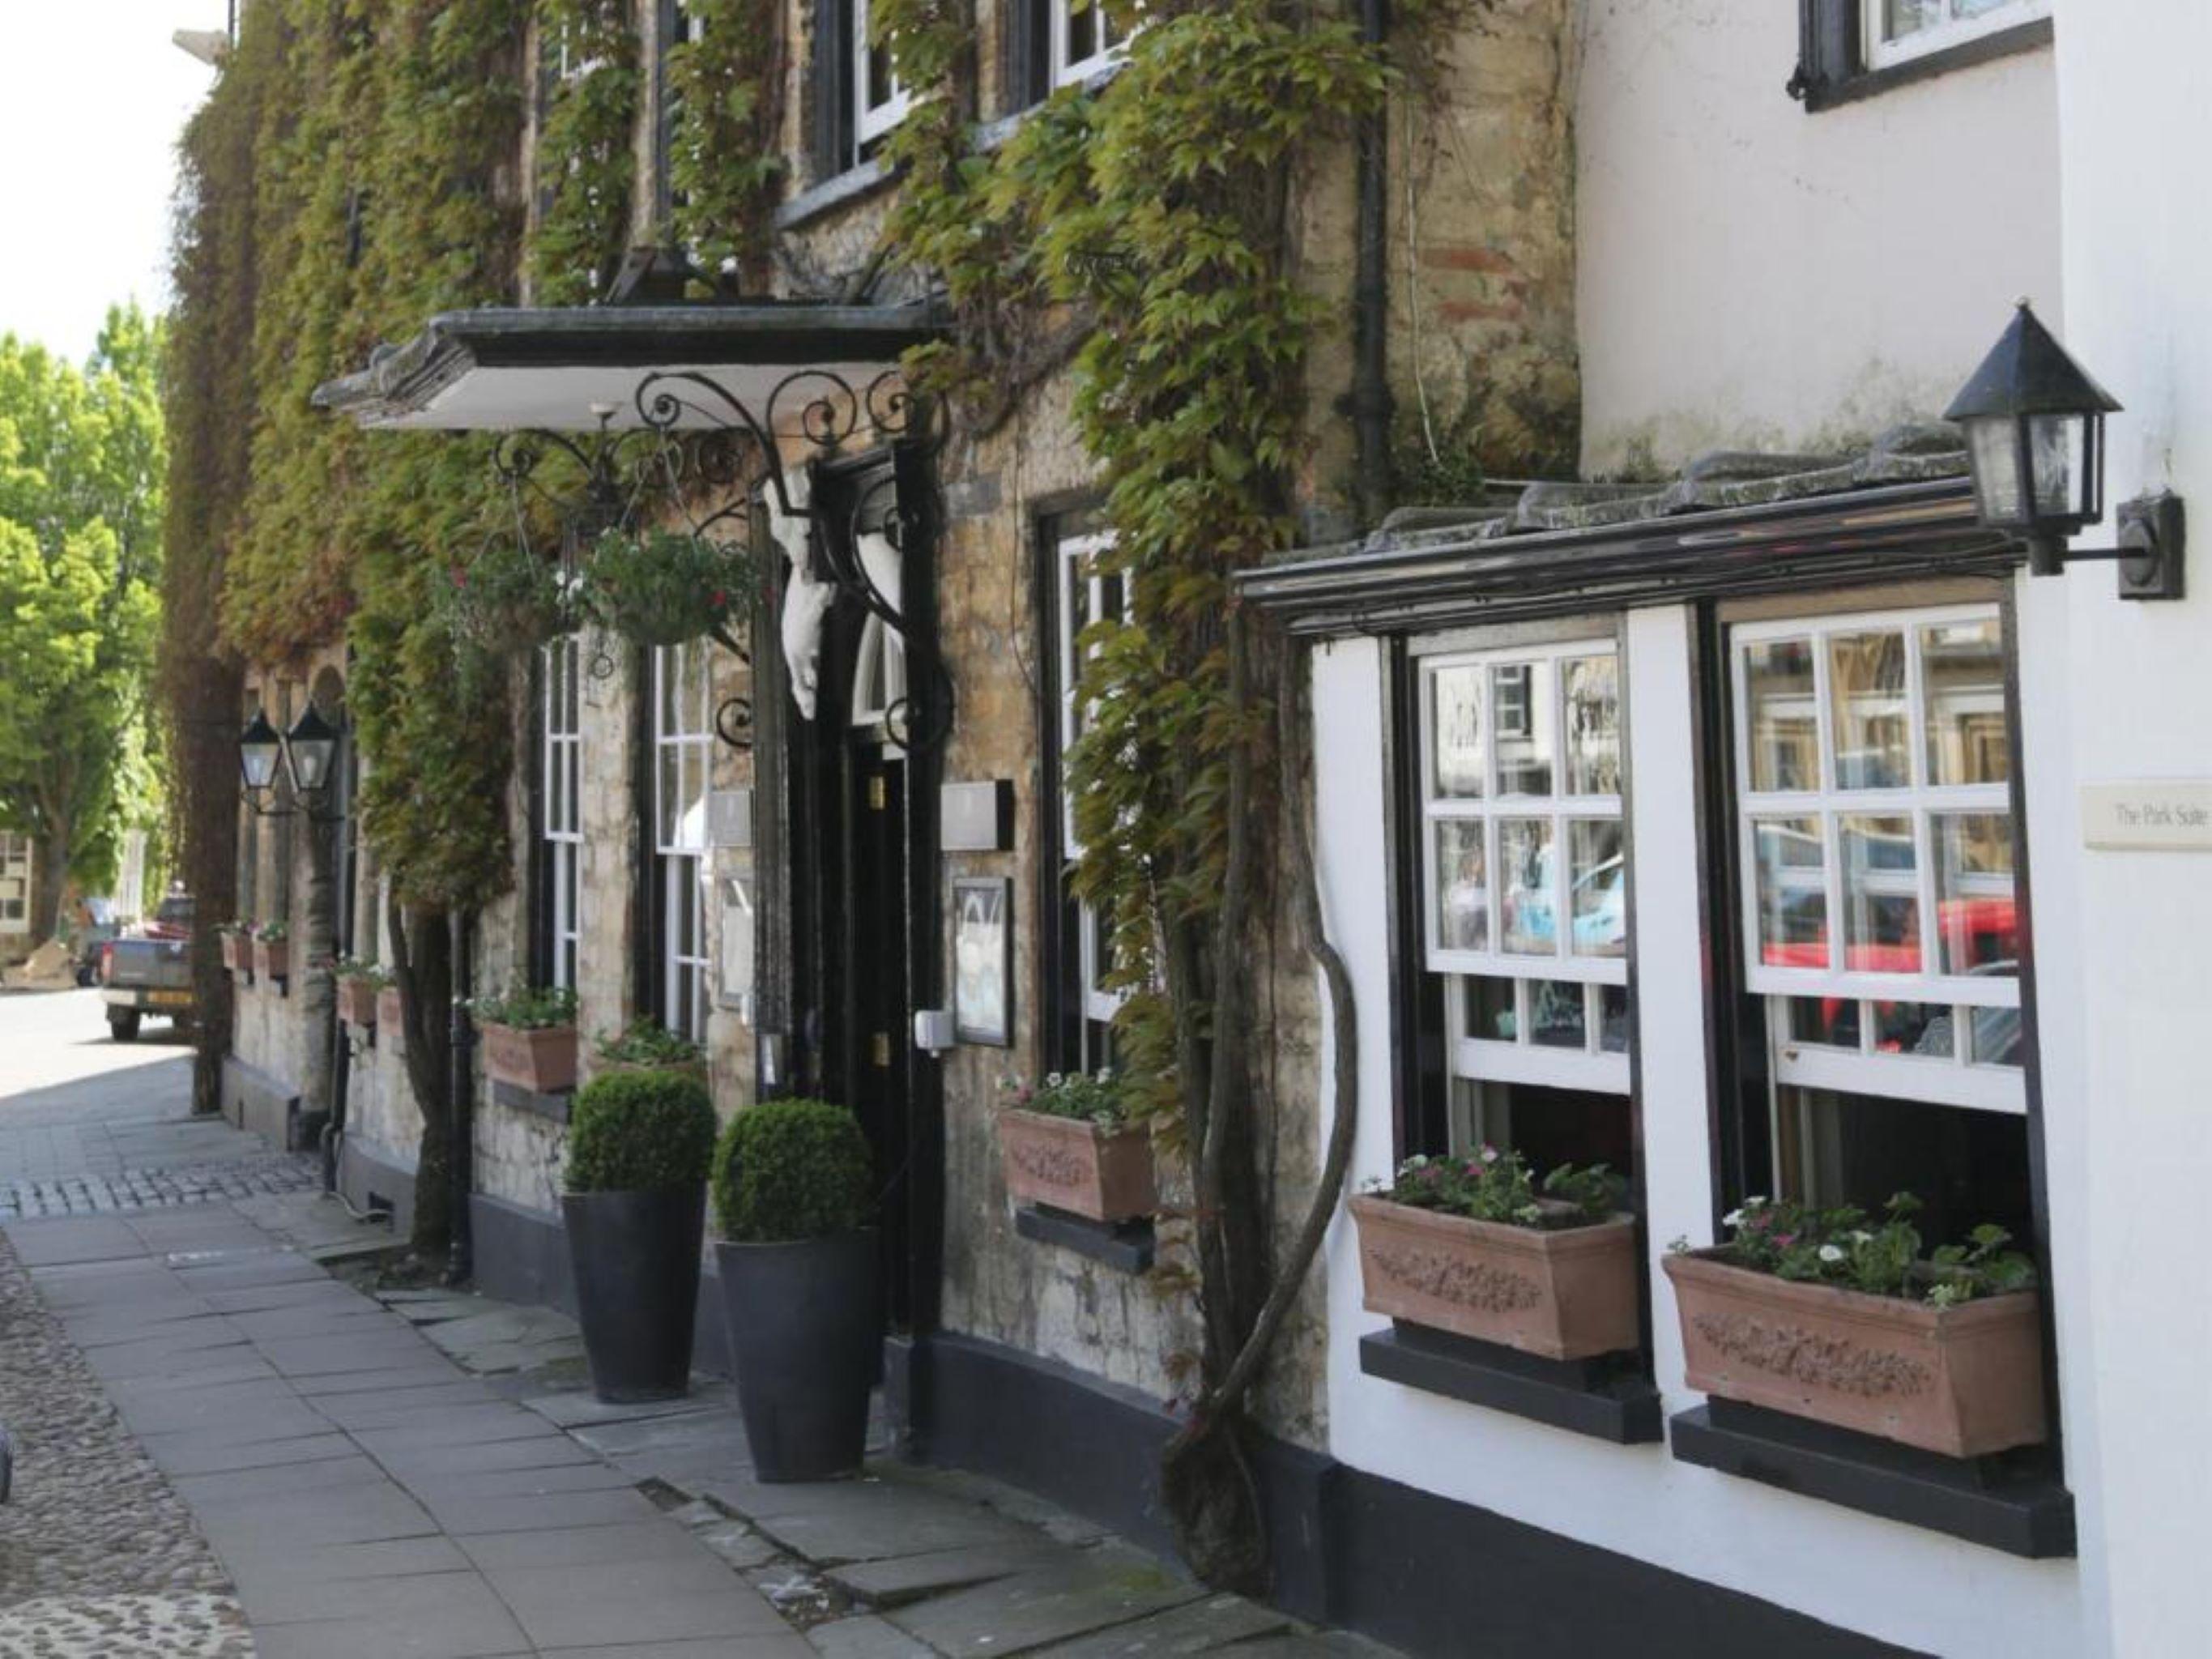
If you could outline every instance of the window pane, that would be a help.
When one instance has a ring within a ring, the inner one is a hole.
[[[1534,980],[1529,983],[1530,1040],[1534,1046],[1581,1049],[1586,1046],[1584,987],[1577,982]]]
[[[1758,819],[1752,825],[1762,962],[1767,965],[1826,969],[1829,962],[1824,851],[1820,821],[1813,817]]]
[[[1911,818],[1845,814],[1839,824],[1844,884],[1845,969],[1855,972],[1917,972],[1920,964],[1917,864]]]
[[[1746,653],[1747,690],[1749,707],[1752,787],[1755,792],[1811,791],[1819,788],[1820,778],[1814,661],[1810,642],[1802,638],[1754,644]]]
[[[676,845],[682,806],[681,749],[672,744],[661,744],[658,751],[658,782],[656,832],[659,846]]]
[[[1927,736],[1927,766],[1929,783],[1937,786],[1996,785],[2009,780],[2009,756],[2006,733],[2002,644],[1998,622],[1992,618],[1972,622],[1937,624],[1922,629],[1920,641]]]
[[[1571,896],[1572,950],[1576,955],[1612,957],[1626,955],[1625,860],[1622,854],[1622,826],[1618,820],[1571,820],[1569,828],[1572,882]]]
[[[1547,662],[1495,665],[1492,670],[1491,730],[1496,743],[1499,794],[1549,795],[1553,793],[1555,752],[1553,664]]]
[[[2016,911],[2010,815],[1994,812],[1936,814],[1932,819],[1936,851],[1939,927],[1943,973],[2017,976]]]
[[[1901,632],[1881,631],[1836,635],[1828,641],[1831,704],[1837,787],[1844,789],[1901,788],[1911,784],[1905,640]]]
[[[1971,1229],[1986,1222],[2005,1226],[2021,1242],[2033,1237],[2033,1215],[2029,1187],[2027,1121],[2022,1115],[1943,1107],[1916,1101],[1787,1086],[1778,1091],[1777,1127],[1782,1140],[1783,1196],[1822,1205],[1854,1204],[1877,1214],[1891,1194],[1910,1190],[1925,1204],[1914,1220],[1928,1246],[1963,1241]]]
[[[1437,945],[1443,950],[1481,951],[1489,950],[1488,896],[1481,819],[1449,819],[1437,823]]]
[[[2021,1065],[2021,1015],[2018,1008],[1976,1008],[1970,1010],[1972,1060],[1976,1064],[2014,1066]]]
[[[1630,1002],[1627,988],[1622,986],[1603,985],[1599,988],[1600,1010],[1600,1048],[1607,1052],[1626,1052],[1628,1047]]]
[[[1912,1003],[1876,1003],[1869,1005],[1874,1013],[1875,1048],[1881,1053],[1948,1057],[1954,1048],[1954,1013],[1949,1006]]]
[[[1554,904],[1553,826],[1550,819],[1507,818],[1498,821],[1498,847],[1503,888],[1501,951],[1509,954],[1554,954],[1557,933]]]
[[[1787,1039],[1801,1044],[1858,1049],[1861,1006],[1856,1000],[1830,997],[1800,997],[1785,999]]]
[[[1431,674],[1431,714],[1433,750],[1432,791],[1438,797],[1479,798],[1484,792],[1484,759],[1482,744],[1481,713],[1484,671],[1479,667],[1442,668]]]
[[[1568,750],[1568,789],[1571,793],[1613,795],[1620,793],[1619,690],[1617,657],[1607,656],[1568,659],[1563,667]]]
[[[1516,979],[1498,976],[1470,976],[1463,979],[1463,1015],[1468,1036],[1480,1040],[1512,1042],[1516,1039]]]
[[[1906,37],[1937,25],[1944,21],[1943,0],[1882,0],[1882,35],[1885,40],[1893,40]]]

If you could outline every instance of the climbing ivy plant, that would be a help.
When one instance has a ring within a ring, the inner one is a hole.
[[[670,230],[703,272],[755,292],[766,285],[776,188],[785,171],[775,148],[781,8],[774,0],[689,0],[688,37],[668,50]]]
[[[539,209],[528,252],[536,301],[544,305],[583,304],[605,297],[629,240],[635,178],[635,126],[639,102],[638,47],[628,0],[537,0],[538,76],[544,89],[534,166]]]

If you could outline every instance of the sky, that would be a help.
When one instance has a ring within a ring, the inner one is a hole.
[[[212,84],[215,71],[171,44],[173,30],[224,27],[228,0],[0,0],[0,331],[40,342],[73,362],[91,352],[107,307],[134,296],[150,311],[167,303],[167,265],[177,137]]]

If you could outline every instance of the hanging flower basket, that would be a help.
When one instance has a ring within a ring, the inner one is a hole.
[[[579,571],[583,607],[605,628],[643,646],[665,646],[727,630],[745,612],[748,599],[759,577],[758,563],[748,549],[687,532],[656,529],[641,534],[616,530],[603,534],[586,554]]]
[[[436,593],[436,609],[454,636],[493,654],[511,654],[532,649],[575,627],[579,612],[557,569],[518,542],[495,541],[465,564],[453,564]]]

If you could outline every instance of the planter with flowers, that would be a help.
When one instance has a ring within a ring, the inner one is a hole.
[[[342,1018],[356,1027],[372,1028],[377,1024],[380,991],[392,982],[390,971],[381,964],[342,957],[333,964],[337,1004]]]
[[[288,981],[289,976],[289,927],[283,921],[263,923],[254,933],[252,946],[252,965],[257,975],[278,981]]]
[[[1158,1206],[1149,1124],[1131,1120],[1129,1091],[1109,1069],[1094,1075],[1050,1073],[1039,1086],[1012,1077],[1000,1080],[1006,1103],[996,1121],[1006,1186],[1015,1203],[1035,1203],[1097,1221],[1112,1223],[1151,1216]]]
[[[645,646],[674,645],[710,635],[730,642],[729,624],[744,615],[750,593],[760,580],[758,562],[750,550],[701,535],[664,529],[637,532],[617,529],[606,532],[588,549],[580,564],[578,590],[583,606],[603,628]]]
[[[574,1089],[579,1069],[575,992],[566,988],[537,989],[516,985],[503,995],[474,999],[468,1006],[478,1026],[486,1073],[490,1078],[536,1094],[550,1094]]]
[[[1679,1245],[1663,1263],[1678,1301],[1688,1385],[1710,1394],[1962,1459],[1981,1456],[2047,1438],[2039,1311],[2033,1266],[1999,1226],[1977,1227],[1966,1244],[1947,1245],[1923,1257],[1911,1194],[1897,1194],[1877,1222],[1856,1207],[1820,1208],[1753,1198],[1727,1219],[1735,1237],[1729,1245],[1705,1250]]]
[[[1350,1200],[1358,1234],[1366,1309],[1396,1319],[1557,1360],[1577,1360],[1638,1346],[1638,1270],[1633,1219],[1616,1210],[1622,1184],[1605,1166],[1555,1168],[1539,1185],[1519,1153],[1485,1147],[1474,1158],[1410,1158],[1390,1181]]]
[[[252,974],[253,963],[253,925],[245,921],[234,921],[219,925],[217,931],[222,964],[226,969],[234,974]]]
[[[708,1069],[704,1050],[698,1043],[678,1033],[668,1030],[650,1017],[641,1017],[617,1036],[601,1036],[596,1040],[597,1072],[601,1074],[636,1072],[674,1073],[705,1081]]]

